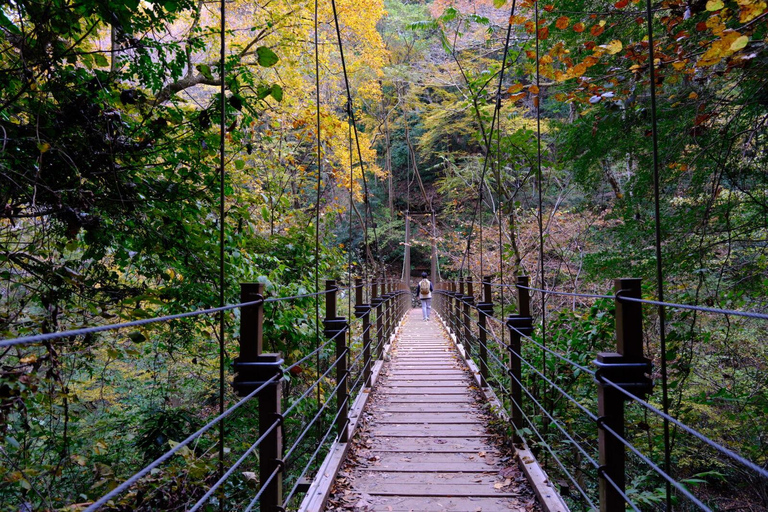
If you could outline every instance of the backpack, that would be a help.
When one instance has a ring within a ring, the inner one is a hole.
[[[419,284],[420,292],[420,294],[425,296],[430,294],[430,284],[428,280],[427,279],[423,279]]]

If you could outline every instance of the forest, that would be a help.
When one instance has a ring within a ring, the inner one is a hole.
[[[500,318],[517,308],[508,286],[524,274],[535,288],[587,295],[611,294],[615,277],[642,277],[643,297],[707,308],[768,313],[768,5],[765,0],[492,0],[230,0],[215,3],[201,0],[17,0],[0,2],[0,340],[171,315],[240,302],[239,283],[260,282],[270,297],[300,297],[265,305],[264,348],[296,363],[317,344],[322,280],[414,276],[429,268],[433,243],[441,279],[493,277]],[[4,511],[82,510],[234,403],[231,362],[237,355],[239,310],[23,345],[0,345],[0,509]],[[768,329],[764,319],[644,305],[644,338],[658,384],[648,401],[761,467],[768,468]],[[657,458],[664,443],[670,444],[674,475],[714,510],[768,510],[768,482],[639,409],[631,411],[632,440]],[[234,461],[251,444],[252,406],[228,418],[224,443],[210,431],[107,506],[107,510],[187,510],[216,479],[221,460]],[[535,339],[585,365],[614,344],[612,299],[533,293]],[[535,454],[554,449],[589,493],[596,492],[580,453],[539,415],[533,418],[547,435],[541,439],[524,432]],[[591,379],[530,346],[526,353],[584,406],[596,403]],[[319,378],[318,394],[332,394],[333,379],[322,374],[330,352],[285,374],[287,404]],[[257,484],[247,464],[206,504],[208,510],[241,510]],[[627,492],[645,510],[665,510],[665,484],[639,463]],[[550,405],[586,444],[594,444],[594,428],[574,407],[552,398]],[[547,469],[574,511],[590,509],[550,459]],[[405,218],[411,212],[411,268],[403,272]],[[316,445],[299,448],[294,467],[316,464]],[[319,412],[312,402],[297,402],[298,424]],[[537,395],[547,399],[546,386],[528,374]],[[674,507],[687,511],[690,505],[675,495]]]

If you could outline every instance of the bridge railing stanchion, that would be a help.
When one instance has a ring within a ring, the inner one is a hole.
[[[471,276],[466,276],[466,294],[463,294],[462,298],[463,308],[463,322],[464,335],[463,333],[465,351],[468,358],[471,355],[473,338],[472,327],[471,309],[474,304],[474,298],[473,285]]]
[[[283,360],[279,353],[262,354],[264,308],[263,297],[264,285],[259,283],[244,283],[240,285],[241,293],[240,299],[241,303],[260,301],[256,304],[242,307],[240,322],[239,357],[234,360],[235,377],[233,383],[233,388],[239,396],[246,396],[267,382],[273,381],[257,394],[259,423],[259,433],[262,437],[268,430],[272,429],[259,446],[259,468],[260,482],[269,482],[263,491],[260,502],[260,509],[266,511],[277,511],[282,505],[283,499],[282,495],[283,479],[282,470],[278,471],[282,465],[283,443],[283,432],[281,403],[282,395],[282,368]],[[281,423],[272,428],[276,421]],[[275,471],[279,472],[270,480]]]
[[[487,346],[487,317],[492,316],[494,307],[492,299],[492,292],[491,288],[492,278],[490,275],[483,278],[483,293],[482,302],[477,304],[478,314],[478,326],[479,350],[480,368],[483,384],[487,385],[488,372],[487,357],[488,359]]]
[[[624,511],[625,501],[621,494],[625,491],[625,446],[617,436],[625,437],[625,427],[624,404],[628,397],[605,380],[607,380],[642,399],[652,391],[652,381],[648,376],[651,371],[651,361],[644,357],[642,319],[642,304],[636,302],[622,301],[622,297],[641,298],[641,279],[631,278],[615,279],[614,288],[616,295],[615,310],[616,340],[617,348],[616,352],[600,352],[593,364],[597,367],[595,377],[598,387],[598,406],[599,490],[600,512]],[[606,429],[614,431],[615,435]]]
[[[326,280],[326,313],[324,321],[324,335],[330,339],[335,337],[336,357],[336,379],[338,388],[336,392],[337,410],[336,428],[340,443],[348,442],[348,411],[349,407],[348,380],[348,350],[346,334],[349,328],[346,317],[337,317],[337,292],[338,288],[335,280]]]
[[[513,441],[519,444],[522,440],[518,432],[523,426],[522,395],[522,366],[521,362],[522,350],[521,340],[523,336],[530,336],[533,331],[533,320],[530,314],[530,294],[527,288],[529,281],[528,276],[517,276],[516,285],[518,304],[518,313],[509,315],[505,321],[510,333],[510,340],[508,348],[510,357],[508,371],[511,377],[510,388],[512,402],[511,407],[511,419],[513,426]]]
[[[370,329],[370,321],[371,305],[363,302],[364,298],[364,286],[362,278],[355,278],[355,316],[362,319],[363,366],[363,379],[366,386],[370,386],[371,366],[372,368],[370,340],[371,342]]]
[[[371,307],[376,309],[376,327],[377,359],[382,359],[384,346],[382,308],[383,299],[378,292],[380,283],[374,279],[372,284],[371,293]]]
[[[450,330],[456,337],[456,315],[455,313],[456,309],[455,305],[456,301],[456,284],[454,280],[449,283],[449,303],[448,308],[449,324]]]

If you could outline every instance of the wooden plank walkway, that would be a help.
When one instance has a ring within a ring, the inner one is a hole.
[[[374,388],[367,410],[367,424],[356,436],[354,447],[336,481],[334,491],[326,510],[389,511],[527,511],[538,510],[532,490],[513,460],[502,455],[486,427],[486,419],[471,387],[473,382],[467,368],[438,321],[423,322],[420,310],[413,310],[393,348],[390,361],[385,363],[381,378]]]

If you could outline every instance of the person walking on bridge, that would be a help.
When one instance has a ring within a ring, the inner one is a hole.
[[[422,280],[418,283],[417,290],[417,294],[421,302],[423,317],[423,321],[429,321],[431,312],[431,303],[433,286],[429,279],[427,279],[427,273],[422,271]]]

